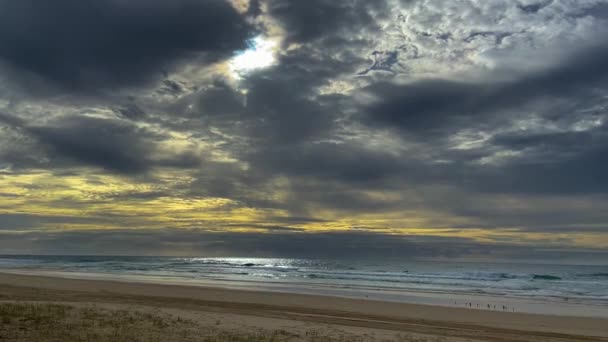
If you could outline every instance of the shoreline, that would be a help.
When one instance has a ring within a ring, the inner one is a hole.
[[[396,289],[344,287],[321,284],[247,281],[217,280],[194,278],[181,278],[177,277],[108,273],[56,271],[45,269],[11,269],[0,271],[9,274],[14,274],[52,277],[70,279],[81,279],[135,283],[185,286],[263,292],[320,296],[398,303],[436,306],[488,312],[509,312],[572,317],[587,317],[608,319],[608,305],[593,303],[582,303],[574,300],[567,302],[554,299],[505,296],[498,296],[486,294],[450,293],[439,291],[424,291],[400,290]]]
[[[0,299],[4,301],[34,301],[45,302],[125,304],[151,306],[166,309],[190,310],[309,322],[313,324],[335,324],[345,326],[419,333],[441,332],[444,336],[453,336],[466,338],[485,337],[489,340],[499,340],[499,336],[509,336],[515,341],[526,341],[526,339],[516,339],[512,336],[536,336],[540,342],[544,337],[548,341],[559,339],[578,341],[608,341],[608,319],[600,318],[557,316],[495,311],[486,311],[457,308],[305,294],[230,289],[214,287],[116,281],[112,280],[77,279],[35,275],[0,273]]]

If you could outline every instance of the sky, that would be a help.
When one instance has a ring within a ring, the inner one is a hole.
[[[118,0],[76,1],[0,0],[0,254],[77,254],[336,257],[379,256],[438,258],[550,259],[564,257],[592,261],[608,259],[608,97],[608,0],[304,0]]]

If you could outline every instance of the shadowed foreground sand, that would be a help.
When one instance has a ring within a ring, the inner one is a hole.
[[[130,283],[95,280],[82,280],[0,273],[0,341],[52,341],[56,340],[109,341],[386,341],[608,341],[608,319],[534,315],[518,313],[484,311],[306,295],[235,290],[190,286]]]

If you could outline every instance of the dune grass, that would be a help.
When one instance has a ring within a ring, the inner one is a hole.
[[[346,335],[329,337],[318,331],[312,329],[304,334],[296,334],[282,330],[266,331],[262,330],[251,333],[223,330],[215,326],[203,325],[191,320],[168,314],[144,312],[133,310],[110,310],[92,306],[88,307],[75,307],[67,305],[26,303],[1,303],[0,308],[0,342],[23,342],[27,341],[46,342],[164,342],[168,341],[199,342],[274,342],[291,341],[336,342],[340,341],[367,342],[375,341],[373,336],[358,336]],[[408,342],[420,342],[431,341],[423,338],[399,335],[393,341]]]

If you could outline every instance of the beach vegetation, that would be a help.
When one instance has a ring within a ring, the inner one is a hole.
[[[0,342],[67,342],[71,341],[82,342],[164,342],[169,341],[192,342],[288,342],[304,341],[317,342],[375,342],[390,341],[385,339],[377,339],[372,335],[358,336],[346,333],[328,337],[323,331],[312,329],[303,333],[291,332],[283,329],[246,331],[224,328],[218,320],[216,325],[206,324],[187,318],[158,311],[128,310],[118,310],[105,308],[91,304],[83,306],[37,302],[0,302]],[[390,340],[401,342],[433,342],[442,340],[401,334]]]

